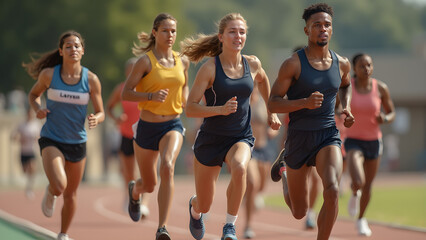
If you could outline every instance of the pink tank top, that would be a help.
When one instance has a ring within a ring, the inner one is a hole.
[[[120,131],[122,135],[123,136],[127,138],[133,138],[133,134],[132,125],[138,121],[139,119],[140,112],[138,108],[138,102],[126,101],[121,100],[121,103],[123,111],[127,116],[127,120],[122,122],[120,125]],[[122,82],[121,86],[121,90],[123,89],[124,85]]]
[[[347,129],[346,134],[348,138],[351,138],[368,141],[377,140],[382,138],[382,133],[376,118],[380,114],[381,104],[381,100],[376,79],[372,79],[372,88],[370,92],[365,94],[358,93],[355,87],[355,82],[352,78],[352,90],[351,111],[355,119],[355,122],[352,127]]]

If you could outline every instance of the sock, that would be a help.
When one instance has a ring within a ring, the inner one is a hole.
[[[193,207],[191,207],[191,214],[194,219],[199,220],[201,217],[202,213],[199,213],[195,211]]]
[[[315,211],[314,213],[313,209],[309,208],[307,212],[307,218],[314,218],[315,216]]]
[[[237,221],[237,216],[234,216],[227,213],[226,218],[226,224],[230,223],[234,225],[235,225],[236,219]]]

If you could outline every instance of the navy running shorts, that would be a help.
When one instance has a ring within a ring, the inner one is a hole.
[[[33,154],[21,154],[21,164],[24,165],[30,162],[31,161],[35,160],[35,155]]]
[[[120,152],[124,154],[126,156],[130,156],[134,155],[133,138],[128,138],[124,136],[122,136],[120,147]]]
[[[261,148],[258,148],[254,147],[252,153],[252,159],[263,162],[272,162],[274,161],[277,154],[273,147],[271,143],[268,143],[267,145]]]
[[[55,147],[62,152],[66,161],[74,162],[78,162],[82,160],[86,157],[86,142],[77,144],[71,144],[61,143],[45,137],[42,137],[38,140],[40,148],[40,153],[45,148],[50,146],[54,146]]]
[[[193,148],[195,157],[200,163],[206,166],[221,166],[225,160],[226,155],[231,147],[238,142],[244,142],[248,144],[251,150],[253,148],[255,139],[250,131],[246,134],[240,137],[226,136],[220,135],[216,135],[202,131],[198,131],[196,139]]]
[[[327,146],[334,145],[338,146],[340,148],[342,143],[338,129],[335,127],[336,126],[318,130],[311,131],[297,130],[288,129],[288,136],[285,145],[285,154],[284,158],[286,163],[290,168],[295,169],[299,169],[305,164],[308,166],[315,166],[316,164],[315,160],[318,152],[323,148]]]
[[[357,150],[361,151],[364,156],[365,160],[373,160],[378,158],[382,155],[383,149],[382,141],[381,139],[369,141],[360,140],[351,138],[347,138],[344,143],[344,146],[347,153],[352,150]]]
[[[184,132],[185,130],[180,119],[181,118],[176,118],[169,121],[163,122],[147,122],[140,119],[137,123],[133,125],[134,130],[133,132],[137,134],[134,137],[136,142],[141,148],[153,150],[158,151],[159,149],[159,143],[162,137],[170,131],[176,131],[180,133],[184,136]]]

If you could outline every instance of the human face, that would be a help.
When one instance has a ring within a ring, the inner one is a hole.
[[[237,19],[238,20],[231,20],[227,25],[222,34],[218,34],[219,39],[223,46],[223,49],[229,49],[237,51],[241,51],[244,47],[246,39],[247,28],[245,23],[241,20]]]
[[[62,56],[64,61],[68,61],[69,60],[73,62],[77,62],[82,60],[81,59],[84,54],[84,49],[80,40],[77,36],[72,35],[66,38],[65,37],[64,43],[60,49],[59,50],[60,55]]]
[[[161,22],[161,23],[157,30],[153,29],[152,32],[156,40],[156,44],[158,44],[162,46],[172,47],[175,42],[177,34],[176,25],[176,21],[170,19],[166,19]]]
[[[323,12],[319,12],[312,15],[311,16],[308,20],[304,29],[305,33],[308,37],[308,41],[317,45],[318,46],[322,47],[327,45],[332,35],[332,17],[327,13]]]
[[[354,73],[356,74],[357,78],[366,79],[370,77],[372,75],[374,67],[373,68],[373,63],[371,57],[367,55],[363,55],[357,60],[355,65],[354,68]]]

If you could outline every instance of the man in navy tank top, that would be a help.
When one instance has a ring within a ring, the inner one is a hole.
[[[347,58],[339,56],[327,47],[332,34],[332,23],[333,9],[325,3],[311,5],[305,9],[303,15],[306,24],[303,30],[308,38],[308,45],[284,61],[280,68],[278,76],[272,88],[268,106],[271,113],[289,113],[290,120],[288,130],[288,136],[284,147],[271,169],[271,177],[275,181],[282,179],[284,196],[285,201],[296,219],[302,219],[306,214],[309,204],[308,182],[311,170],[316,171],[311,167],[315,166],[322,181],[324,202],[318,217],[318,230],[317,239],[329,239],[334,224],[338,213],[339,183],[342,171],[341,141],[334,119],[334,110],[336,98],[338,92],[343,108],[343,112],[346,116],[344,126],[349,127],[355,122],[350,110],[351,91],[350,78],[350,63]]]

